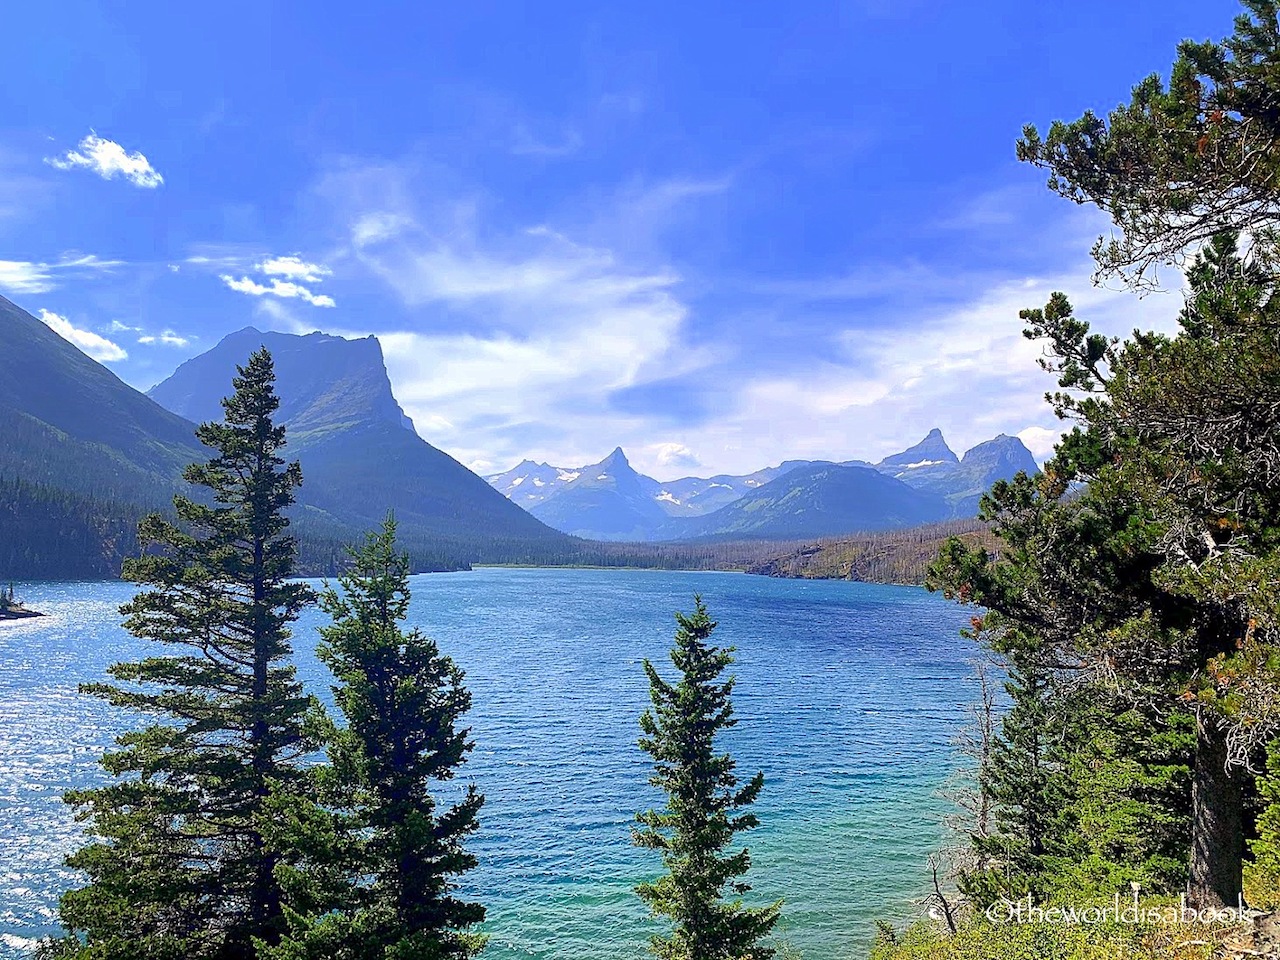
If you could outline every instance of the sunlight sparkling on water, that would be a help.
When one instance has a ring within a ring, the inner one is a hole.
[[[693,592],[702,592],[720,626],[716,639],[738,647],[736,704],[741,723],[725,737],[744,775],[763,769],[767,786],[757,808],[763,826],[750,837],[756,902],[787,899],[779,932],[810,960],[846,960],[866,948],[875,917],[906,918],[925,884],[924,860],[941,839],[940,819],[947,806],[936,795],[955,763],[951,745],[973,692],[970,646],[957,635],[968,614],[919,589],[832,582],[783,581],[732,574],[583,570],[486,569],[415,577],[411,622],[429,632],[466,669],[475,702],[471,720],[477,747],[466,771],[488,797],[474,848],[482,863],[465,888],[489,906],[490,959],[620,960],[642,956],[650,927],[631,887],[656,871],[653,854],[629,846],[632,815],[657,800],[647,783],[646,757],[636,748],[637,717],[648,702],[641,660],[649,656],[666,672],[673,611],[690,607]],[[148,651],[120,628],[117,608],[133,591],[121,583],[20,584],[19,594],[50,617],[0,625],[0,959],[26,956],[37,938],[56,930],[56,893],[77,881],[60,863],[78,841],[78,828],[59,799],[64,789],[98,780],[97,756],[129,719],[76,691],[80,682],[102,680],[107,665]],[[300,674],[316,692],[327,692],[327,674],[312,655],[320,614],[309,610],[295,631]]]

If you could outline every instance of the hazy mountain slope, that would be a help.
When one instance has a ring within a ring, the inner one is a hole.
[[[504,495],[527,510],[555,495],[566,485],[579,477],[583,468],[573,469],[562,468],[526,459],[510,470],[484,478],[488,483]]]
[[[701,516],[721,508],[777,478],[796,469],[813,465],[814,461],[792,460],[742,476],[722,474],[709,478],[687,477],[661,484],[658,496],[660,504],[669,516],[678,517]]]
[[[280,420],[288,430],[289,454],[301,462],[305,480],[299,501],[342,523],[362,528],[378,523],[388,510],[395,510],[405,539],[428,539],[460,549],[470,560],[522,557],[524,547],[559,543],[567,539],[526,513],[457,461],[420,438],[411,428],[392,393],[377,339],[350,340],[318,333],[302,336],[245,329],[227,336],[210,351],[181,365],[173,375],[151,390],[151,395],[183,415],[202,420],[213,416],[219,399],[229,391],[236,364],[243,364],[253,350],[266,345],[276,361],[277,391],[281,398]]]
[[[964,454],[957,471],[958,478],[953,489],[946,494],[953,505],[954,515],[960,517],[976,515],[980,498],[996,481],[1012,479],[1019,471],[1032,475],[1039,473],[1039,467],[1031,453],[1019,438],[1002,434],[970,449]]]
[[[672,518],[696,517],[713,512],[791,470],[812,465],[812,461],[791,461],[742,476],[723,474],[708,478],[687,477],[664,483],[633,470],[620,447],[608,458],[595,464],[567,469],[525,459],[510,470],[486,477],[491,486],[553,527],[566,532],[612,540],[623,539],[652,540]],[[618,458],[618,477],[614,477],[612,463]]]
[[[18,476],[27,482],[87,493],[106,498],[149,503],[163,502],[172,490],[183,466],[197,457],[202,449],[193,436],[194,425],[133,389],[37,319],[0,296],[0,431],[0,475]]]
[[[488,483],[556,529],[581,536],[611,540],[667,540],[685,537],[747,533],[758,524],[769,536],[804,537],[819,529],[827,533],[888,529],[919,521],[976,516],[978,499],[997,480],[1011,478],[1019,469],[1036,470],[1034,459],[1017,438],[1002,436],[978,445],[960,459],[950,448],[940,430],[934,427],[920,442],[875,464],[854,460],[839,462],[793,460],[746,475],[718,475],[709,478],[687,477],[662,483],[633,470],[620,448],[600,463],[571,469],[525,460],[509,471],[488,477]],[[771,489],[791,491],[788,499],[769,506],[768,521],[744,516],[762,508],[743,504],[743,515],[726,514],[706,523],[694,523],[739,502],[760,503],[753,493],[803,470],[802,492],[785,486]],[[858,484],[839,472],[812,473],[819,466],[868,469],[925,495],[925,501],[913,502],[893,485],[877,492],[865,475]],[[843,505],[838,502],[841,490],[856,499]],[[877,518],[873,509],[880,502],[888,512]],[[815,510],[825,518],[814,520]]]
[[[959,459],[946,443],[940,429],[934,427],[923,440],[901,452],[885,458],[875,465],[876,469],[919,489],[945,494],[952,488],[954,472],[959,463]]]
[[[947,444],[939,428],[935,427],[918,443],[897,454],[886,457],[875,466],[885,472],[895,469],[903,473],[929,466],[958,463],[958,458]]]
[[[657,499],[659,485],[655,481],[634,471],[621,448],[617,448],[599,463],[580,468],[579,475],[546,499],[530,507],[532,514],[554,528],[577,536],[607,540],[647,540],[668,518]]]
[[[960,518],[976,516],[980,498],[996,481],[1010,479],[1021,470],[1033,475],[1038,469],[1034,457],[1018,438],[1002,435],[974,446],[959,460],[946,444],[940,431],[936,427],[919,443],[876,464],[876,469],[917,489],[942,496],[950,504],[951,516]]]
[[[870,467],[817,464],[788,472],[729,505],[705,516],[674,522],[663,531],[670,538],[742,536],[784,538],[835,536],[846,533],[886,530],[940,520],[949,516],[949,508],[943,497],[915,489]]]

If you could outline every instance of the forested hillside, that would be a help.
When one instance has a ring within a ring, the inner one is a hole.
[[[993,551],[998,548],[998,541],[981,520],[971,519],[924,525],[907,529],[819,540],[768,556],[748,566],[748,573],[777,577],[809,579],[833,579],[915,585],[924,583],[927,570],[944,543],[951,537],[959,537],[967,544]]]

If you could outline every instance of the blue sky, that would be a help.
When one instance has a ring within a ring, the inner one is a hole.
[[[1103,330],[1170,325],[1177,293],[1144,298],[1089,287],[1088,244],[1106,225],[1096,213],[1051,197],[1040,174],[1013,161],[1020,126],[1112,107],[1143,74],[1168,70],[1177,40],[1227,35],[1237,5],[1216,0],[1024,2],[582,3],[130,3],[9,4],[1,18],[10,43],[0,67],[0,290],[143,389],[241,326],[381,337],[395,390],[424,437],[484,473],[504,469],[525,456],[567,466],[596,460],[621,443],[637,466],[659,477],[751,470],[790,457],[879,458],[939,425],[958,451],[999,432],[1018,433],[1041,455],[1054,433],[1034,345],[1021,341],[1017,310],[1064,288]]]

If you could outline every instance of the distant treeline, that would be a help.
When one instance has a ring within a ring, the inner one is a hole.
[[[895,531],[861,534],[812,542],[776,553],[746,567],[749,573],[778,577],[814,579],[837,579],[882,583],[919,585],[923,583],[929,565],[938,555],[940,547],[951,537],[959,537],[972,546],[983,545],[993,553],[997,548],[997,539],[979,519],[961,519]]]

